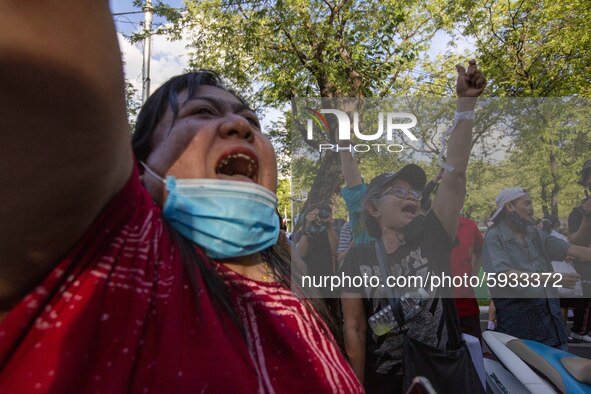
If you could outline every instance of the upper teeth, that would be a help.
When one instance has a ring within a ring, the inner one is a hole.
[[[257,163],[249,156],[241,153],[236,153],[228,156],[223,160],[222,159],[221,165],[226,165],[229,163],[229,159],[233,159],[240,158],[248,160],[250,164],[249,165],[251,166]]]
[[[251,178],[254,174],[254,169],[256,165],[256,161],[254,159],[247,155],[242,153],[233,153],[235,154],[231,154],[222,160],[218,166],[218,170],[230,163],[230,160],[239,159],[243,159],[248,161],[247,174],[244,174]]]

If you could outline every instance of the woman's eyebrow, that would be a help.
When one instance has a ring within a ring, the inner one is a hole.
[[[211,104],[218,108],[223,109],[228,108],[233,112],[238,113],[246,110],[255,113],[252,109],[245,104],[241,102],[229,102],[225,100],[220,99],[208,96],[194,96],[189,98],[183,103],[181,107],[183,107],[191,101],[196,100],[203,100],[207,101]]]

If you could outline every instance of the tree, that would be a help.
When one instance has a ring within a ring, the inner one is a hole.
[[[472,2],[468,11],[457,17],[465,22],[464,34],[475,37],[478,56],[484,73],[488,76],[493,95],[503,97],[537,97],[577,95],[587,97],[591,96],[591,34],[586,27],[591,16],[591,2],[584,0],[561,2],[530,0],[511,0],[500,2],[481,0]],[[522,172],[530,170],[537,175],[538,191],[545,214],[558,214],[558,195],[564,186],[565,174],[576,173],[580,152],[591,149],[589,128],[576,129],[560,127],[554,122],[540,114],[542,122],[537,122],[536,127],[513,131],[512,137],[517,148],[511,157],[513,161],[519,163]]]
[[[556,2],[534,0],[476,1],[421,0],[354,1],[342,0],[245,1],[241,0],[186,0],[186,9],[182,13],[158,4],[154,7],[173,22],[173,27],[159,27],[158,31],[174,37],[188,31],[192,40],[191,67],[215,69],[258,106],[284,108],[286,102],[295,97],[377,97],[413,95],[453,96],[454,89],[453,65],[462,61],[453,47],[444,55],[431,59],[426,52],[435,33],[442,28],[455,37],[461,34],[475,41],[475,56],[488,79],[490,94],[501,97],[589,96],[591,77],[591,33],[586,26],[591,17],[591,3],[587,0]],[[570,184],[591,146],[589,128],[564,128],[547,118],[546,123],[528,126],[499,135],[494,129],[496,112],[484,109],[480,111],[474,135],[475,168],[485,172],[483,178],[500,175],[505,182],[526,185],[534,190],[544,213],[557,213],[562,199],[575,200]],[[307,159],[318,160],[317,165],[303,167],[318,172],[308,187],[310,203],[327,203],[340,182],[339,157],[332,153],[314,154],[314,149],[293,141],[294,131],[287,133],[285,128],[302,114],[288,112],[284,122],[279,122],[272,127],[271,133],[282,158],[294,157],[294,152],[308,152]],[[422,145],[409,145],[424,159],[433,160],[441,148],[434,128],[425,128],[421,133]],[[476,190],[468,196],[467,207],[480,214],[489,208]],[[377,168],[385,168],[380,156],[364,155],[360,166],[371,173],[368,164],[377,164]],[[488,195],[493,191],[490,183],[481,183]],[[509,162],[497,162],[500,150]],[[445,116],[435,117],[433,121],[444,120]],[[296,128],[296,132],[304,132],[304,127]],[[307,175],[303,183],[311,182]]]
[[[291,191],[289,179],[278,179],[277,192],[278,204],[277,208],[282,218],[286,220],[290,230],[292,221],[291,212],[289,203],[290,199],[289,199]]]
[[[444,0],[418,1],[405,0],[363,1],[295,0],[291,1],[187,0],[186,11],[169,32],[174,35],[189,29],[192,41],[190,63],[192,68],[207,68],[215,70],[231,81],[233,86],[244,92],[259,105],[276,107],[295,97],[382,97],[407,92],[411,84],[408,74],[417,64],[418,54],[428,47],[429,41],[445,21],[442,17],[454,2]],[[310,203],[327,203],[340,182],[340,167],[338,155],[329,152],[322,156],[318,174],[309,195]],[[285,142],[287,136],[276,133]]]
[[[135,120],[138,114],[141,107],[141,103],[137,99],[137,90],[132,83],[127,80],[125,82],[125,95],[127,111],[129,125],[131,134],[135,128]]]

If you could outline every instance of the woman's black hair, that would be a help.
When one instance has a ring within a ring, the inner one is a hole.
[[[303,298],[307,298],[307,303],[306,307],[311,307],[325,323],[335,339],[337,344],[345,355],[345,352],[343,333],[337,322],[338,317],[331,312],[325,300],[318,289],[308,288],[304,291],[297,283],[302,283],[302,274],[297,269],[291,270],[290,266],[288,272],[291,276],[291,288],[298,297]],[[332,211],[329,205],[325,204],[312,204],[305,209],[303,213],[301,213],[293,230],[292,237],[293,246],[297,248],[297,244],[301,239],[304,233],[307,214],[316,209],[326,208]],[[279,275],[284,275],[285,271],[281,271]],[[282,269],[282,265],[276,265]]]
[[[381,197],[384,190],[383,188],[377,188],[366,193],[362,201],[362,207],[363,209],[361,219],[362,217],[362,222],[368,234],[377,239],[381,237],[381,229],[378,222],[376,218],[371,215],[367,210],[367,205],[373,201],[377,200]]]
[[[179,105],[178,96],[182,91],[187,90],[187,97],[193,97],[200,86],[213,86],[227,91],[237,97],[242,103],[247,104],[237,93],[226,87],[221,79],[215,72],[207,70],[200,70],[173,77],[161,86],[149,97],[138,115],[132,141],[132,147],[137,161],[145,161],[152,150],[152,141],[154,132],[169,106],[173,113],[173,124],[178,115]],[[246,338],[242,322],[235,310],[228,288],[222,278],[211,263],[202,259],[195,250],[194,244],[168,225],[169,231],[175,243],[180,249],[184,269],[188,276],[196,299],[199,292],[197,281],[194,275],[194,268],[197,267],[204,282],[215,303],[228,313],[234,323],[241,331],[244,339]],[[296,284],[291,283],[290,250],[288,241],[282,231],[281,236],[275,245],[261,252],[262,257],[271,267],[280,284],[289,289]],[[336,325],[330,315],[326,306],[321,299],[301,300],[306,308],[313,309],[312,313],[314,317],[319,316],[326,324],[329,329],[338,339]],[[302,293],[295,291],[295,295],[299,297]]]
[[[329,209],[332,213],[332,210],[329,205],[325,204],[312,204],[305,209],[304,212],[300,214],[297,221],[293,231],[293,239],[295,243],[299,242],[303,233],[306,221],[306,216],[312,211],[316,209],[320,210],[320,209],[324,208]]]
[[[500,224],[506,217],[506,209],[504,209],[500,211],[500,213],[491,221],[493,222],[495,226]]]

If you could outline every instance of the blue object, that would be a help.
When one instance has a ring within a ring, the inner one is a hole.
[[[580,382],[573,377],[563,366],[560,361],[562,358],[569,357],[576,357],[573,354],[554,348],[545,345],[531,340],[522,340],[523,344],[524,344],[550,364],[559,374],[564,383],[566,393],[572,394],[587,393],[591,393],[591,386]]]
[[[209,179],[177,179],[169,175],[166,182],[168,194],[164,207],[164,215],[175,229],[201,247],[210,258],[219,259],[250,255],[272,246],[276,243],[280,231],[279,218],[276,211],[277,197],[271,192],[258,184],[243,182]]]

